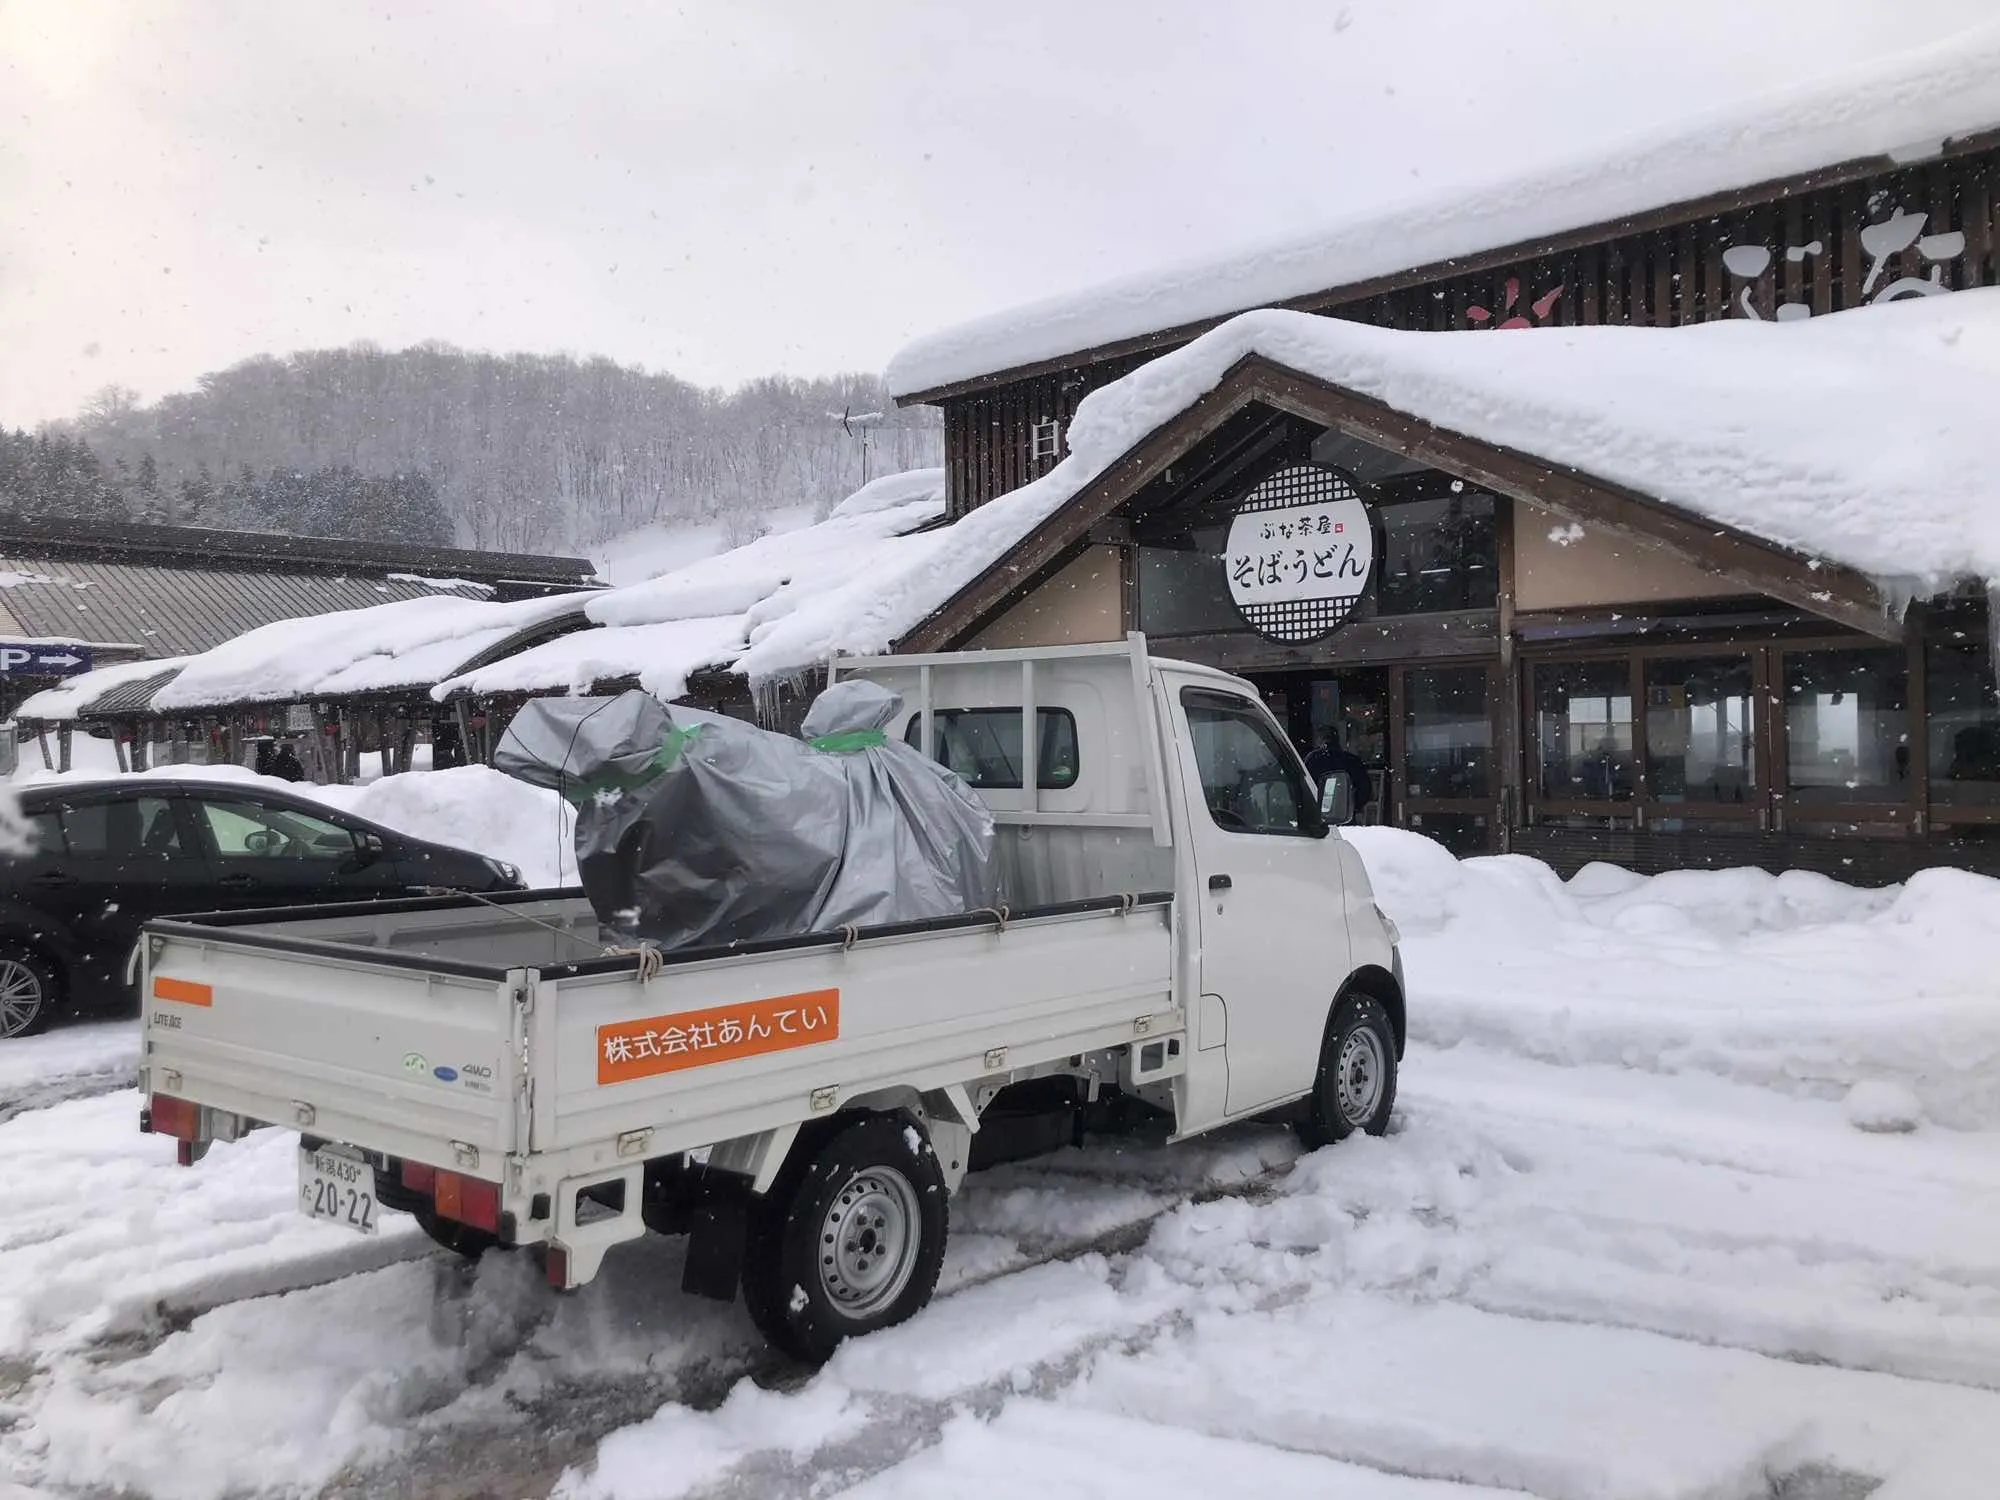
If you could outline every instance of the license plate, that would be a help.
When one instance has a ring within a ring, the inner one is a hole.
[[[357,1156],[329,1147],[299,1152],[300,1203],[302,1211],[310,1217],[327,1220],[367,1235],[376,1234],[379,1209],[375,1195],[374,1168]]]

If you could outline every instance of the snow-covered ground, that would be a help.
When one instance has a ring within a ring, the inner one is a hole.
[[[953,1244],[938,1300],[912,1323],[847,1347],[812,1376],[763,1352],[740,1310],[681,1296],[678,1243],[654,1239],[616,1249],[597,1284],[557,1300],[516,1257],[461,1269],[404,1228],[367,1243],[295,1216],[290,1137],[252,1137],[183,1172],[137,1126],[130,1091],[30,1108],[0,1125],[0,1471],[36,1493],[671,1496],[1206,1496],[1262,1492],[1391,1500],[1666,1500],[1987,1499],[2000,1469],[2000,987],[1981,958],[2000,922],[2000,883],[1942,871],[1884,893],[1742,872],[1640,878],[1598,867],[1565,884],[1524,858],[1457,862],[1414,834],[1354,833],[1405,941],[1413,1032],[1394,1133],[1302,1157],[1287,1132],[1254,1126],[1183,1146],[1113,1140],[974,1178],[953,1208]],[[37,1044],[72,1068],[121,1039],[61,1031]]]

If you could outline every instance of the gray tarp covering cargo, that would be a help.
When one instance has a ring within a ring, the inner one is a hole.
[[[813,702],[800,740],[728,718],[663,703],[637,690],[611,698],[557,697],[530,700],[517,715],[496,751],[495,765],[521,780],[558,790],[577,807],[576,845],[582,883],[602,923],[615,934],[671,947],[726,943],[955,914],[999,905],[1000,895],[991,816],[958,776],[881,731],[902,707],[898,694],[857,678],[834,685]]]

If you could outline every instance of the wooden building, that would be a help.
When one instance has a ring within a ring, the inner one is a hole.
[[[1487,441],[1254,354],[1235,363],[1214,389],[1153,430],[901,643],[909,650],[1100,639],[1143,628],[1156,649],[1249,675],[1302,746],[1331,726],[1373,767],[1380,820],[1431,834],[1459,852],[1530,852],[1567,873],[1596,858],[1643,870],[1752,864],[1882,882],[1940,862],[2000,872],[2000,717],[1985,588],[1960,586],[1906,608],[1863,573],[1607,480],[1584,463],[1550,463],[1522,444]],[[1673,327],[1739,317],[1783,322],[2000,283],[2000,92],[1960,132],[1938,131],[1934,150],[1863,153],[1600,221],[1265,300],[1284,308],[1400,330],[1491,330],[1598,324]],[[1056,469],[1079,401],[1223,322],[1222,312],[1055,353],[1065,328],[1100,328],[1084,296],[992,346],[1037,357],[981,371],[977,328],[920,346],[891,373],[900,398],[944,409],[950,513],[959,517]],[[1254,628],[1224,584],[1221,533],[1271,476],[1317,472],[1354,478],[1373,512],[1376,565],[1347,625],[1295,644]],[[1877,123],[1884,149],[1913,138],[1891,119]]]

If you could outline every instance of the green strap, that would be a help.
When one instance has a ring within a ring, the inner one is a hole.
[[[563,792],[567,801],[580,805],[606,792],[625,792],[646,784],[672,768],[698,734],[702,726],[697,724],[671,730],[653,756],[637,771],[608,770],[583,781],[564,783]]]
[[[885,746],[887,742],[886,734],[881,729],[862,729],[821,736],[808,742],[812,748],[829,753],[846,753]]]

